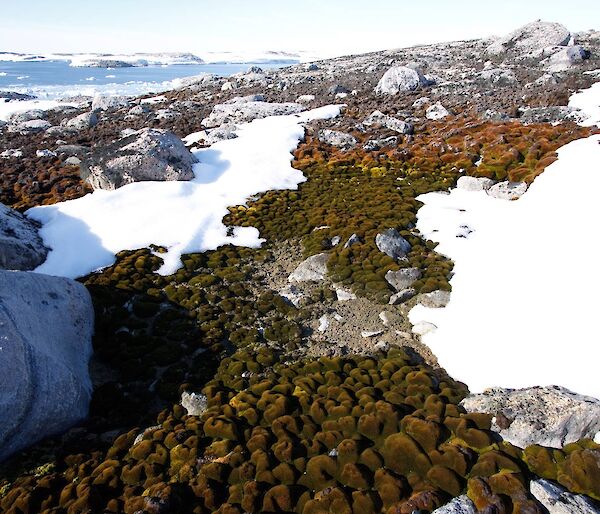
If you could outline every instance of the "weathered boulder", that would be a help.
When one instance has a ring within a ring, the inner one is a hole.
[[[323,143],[338,147],[344,150],[349,150],[355,147],[358,142],[356,138],[350,134],[333,130],[327,129],[321,129],[318,133],[318,139]]]
[[[505,55],[520,56],[526,55],[545,48],[555,46],[564,46],[568,44],[571,38],[571,34],[567,28],[558,23],[552,23],[539,21],[535,21],[519,28],[505,36],[500,38],[486,48],[488,54],[499,56]]]
[[[586,60],[590,58],[591,54],[590,52],[579,45],[573,45],[561,49],[552,55],[541,63],[548,71],[555,72],[565,71],[571,69]]]
[[[524,182],[514,182],[504,181],[496,184],[487,189],[487,194],[495,198],[505,200],[516,200],[522,196],[527,190],[527,184]]]
[[[386,280],[397,292],[404,291],[414,284],[418,280],[421,278],[421,271],[417,268],[403,268],[397,271],[388,271],[385,276]]]
[[[391,116],[383,114],[380,110],[376,110],[361,123],[366,126],[379,125],[390,130],[396,131],[401,134],[413,134],[414,128],[412,124]]]
[[[13,113],[8,118],[8,122],[11,124],[18,124],[34,120],[39,120],[47,118],[47,114],[44,110],[38,109],[33,109],[28,111]]]
[[[400,92],[414,91],[422,87],[429,85],[430,83],[421,72],[412,68],[401,66],[396,66],[391,68],[385,73],[376,86],[375,91],[378,94],[387,94],[394,95]]]
[[[260,101],[246,101],[243,97],[238,101],[231,103],[219,104],[215,105],[210,115],[206,118],[202,120],[202,125],[207,128],[211,128],[219,126],[226,123],[230,124],[250,122],[255,119],[261,119],[271,116],[295,114],[304,111],[305,107],[297,103],[272,103]]]
[[[468,191],[486,191],[496,183],[492,179],[481,177],[462,176],[458,179],[457,184],[457,188],[462,189]]]
[[[377,234],[375,240],[377,248],[384,253],[396,260],[405,258],[411,249],[410,243],[400,235],[396,229],[392,228]]]
[[[320,281],[324,279],[327,273],[327,263],[329,260],[330,255],[327,253],[322,253],[310,257],[303,261],[288,277],[288,281],[294,283],[314,281]]]
[[[27,134],[34,133],[43,132],[50,128],[51,124],[47,120],[39,119],[30,120],[16,123],[9,123],[7,128],[9,132],[18,133],[25,135]]]
[[[473,395],[463,400],[462,405],[468,412],[484,412],[494,416],[493,429],[509,442],[522,448],[535,444],[551,447],[561,448],[566,444],[585,438],[593,438],[600,430],[600,400],[580,395],[560,387],[536,387],[517,390],[496,388],[488,390],[481,394]]]
[[[115,108],[127,107],[131,104],[130,100],[124,96],[113,96],[97,94],[93,99],[91,109],[93,111],[102,111]]]
[[[443,119],[451,114],[440,102],[437,102],[426,109],[426,118],[430,120],[435,121]]]
[[[477,511],[474,504],[468,497],[467,495],[457,497],[452,500],[447,504],[433,511],[432,514],[476,514]]]
[[[0,203],[0,269],[26,271],[34,269],[45,261],[48,251],[38,233],[37,225],[20,213]]]
[[[196,159],[177,136],[168,130],[146,128],[120,139],[106,147],[96,148],[90,156],[82,162],[81,171],[82,178],[86,180],[96,189],[116,189],[130,183],[142,181],[169,181],[190,180],[194,177],[193,168]]]
[[[0,389],[0,460],[45,437],[65,431],[87,416],[92,388],[88,370],[88,362],[91,356],[94,312],[90,296],[84,286],[72,280],[31,273],[0,271],[0,339],[3,343],[0,353],[0,365],[3,371]]]
[[[90,128],[94,127],[98,122],[98,118],[95,112],[91,111],[92,112],[86,112],[66,121],[61,125],[69,129],[76,131],[81,131]]]
[[[531,493],[547,510],[549,514],[600,514],[600,505],[592,501],[587,496],[570,493],[555,483],[546,480],[540,479],[530,481],[530,489]]]

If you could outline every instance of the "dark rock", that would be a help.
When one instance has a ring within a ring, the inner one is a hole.
[[[376,244],[379,250],[396,260],[405,258],[408,253],[411,249],[410,243],[400,235],[396,229],[388,229],[376,235]]]
[[[0,269],[17,270],[25,271],[34,269],[45,261],[48,251],[38,233],[37,226],[25,216],[14,210],[0,203]]]

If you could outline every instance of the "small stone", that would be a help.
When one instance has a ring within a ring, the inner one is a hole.
[[[503,181],[505,182],[500,182],[491,187],[487,190],[487,194],[492,197],[499,199],[513,201],[511,200],[516,200],[522,196],[527,190],[527,184],[524,182],[515,182]]]
[[[339,288],[337,289],[336,290],[337,300],[341,302],[353,300],[357,299],[356,295],[353,293],[340,288]]]
[[[186,410],[188,415],[193,416],[201,416],[208,408],[206,395],[199,393],[191,393],[184,391],[181,397],[181,404]]]
[[[330,324],[329,320],[327,315],[324,315],[319,318],[319,322],[318,331],[322,333],[326,331],[329,328]]]
[[[421,294],[418,299],[420,304],[428,308],[441,308],[446,307],[450,300],[451,294],[450,292],[441,290],[438,290],[428,293]]]
[[[382,322],[386,327],[389,326],[392,320],[390,313],[384,311],[379,314],[379,317]]]
[[[346,249],[349,248],[355,244],[357,244],[361,242],[361,240],[357,234],[352,234],[344,245],[345,250]]]
[[[403,259],[411,250],[411,246],[409,242],[400,235],[396,229],[392,228],[384,231],[376,235],[376,247],[382,252],[396,260]]]
[[[56,153],[52,151],[47,149],[42,149],[44,150],[37,150],[36,152],[36,156],[42,158],[47,158],[56,157],[57,155]]]
[[[334,236],[331,240],[330,242],[332,247],[337,246],[341,241],[341,237],[339,236]]]
[[[437,330],[438,327],[432,323],[428,322],[419,322],[412,327],[412,332],[415,334],[423,336],[436,330]]]
[[[416,295],[416,290],[412,288],[408,288],[392,295],[389,301],[389,305],[398,305],[404,303],[412,298]]]
[[[361,332],[361,336],[364,338],[371,338],[379,336],[383,334],[385,332],[382,330],[378,330],[374,331],[363,331]]]
[[[319,141],[323,142],[323,143],[338,147],[344,150],[349,150],[355,147],[358,142],[356,138],[350,134],[345,133],[328,129],[319,130],[318,137]]]
[[[414,128],[412,124],[391,116],[383,114],[380,110],[376,110],[361,123],[365,126],[379,125],[390,130],[392,130],[401,134],[411,134],[414,132]]]
[[[426,111],[426,118],[435,121],[440,120],[452,114],[439,102],[435,104],[430,106]]]

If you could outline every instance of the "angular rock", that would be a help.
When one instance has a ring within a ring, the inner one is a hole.
[[[500,182],[491,187],[487,190],[487,194],[495,198],[509,201],[516,200],[522,196],[527,190],[527,184],[524,182],[515,182],[503,181],[505,182]]]
[[[302,299],[304,298],[304,294],[293,284],[288,284],[287,286],[277,292],[282,297],[286,299],[286,300],[297,308],[299,308],[301,304]]]
[[[428,293],[421,294],[418,299],[420,304],[428,308],[442,308],[447,306],[450,301],[451,293],[447,291],[440,290],[436,290]]]
[[[196,161],[195,158],[176,135],[166,130],[146,128],[120,139],[106,147],[95,149],[91,156],[82,162],[81,175],[86,180],[96,189],[106,189],[113,190],[130,183],[142,181],[171,181],[190,180],[194,178],[193,165]]]
[[[357,139],[350,134],[345,133],[328,129],[321,129],[318,133],[318,139],[323,143],[338,147],[344,150],[349,150],[355,147],[358,143]]]
[[[461,403],[467,411],[488,413],[495,416],[493,430],[497,431],[504,439],[521,448],[534,444],[557,448],[561,448],[566,444],[585,438],[593,438],[600,429],[600,400],[577,394],[558,386],[536,387],[515,390],[511,389],[492,388],[480,394],[470,396]]]
[[[115,108],[127,107],[131,104],[130,100],[126,97],[122,96],[112,96],[97,94],[94,98],[92,102],[91,109],[93,111],[102,111]]]
[[[91,111],[79,115],[65,122],[63,126],[67,128],[72,129],[75,131],[80,131],[88,129],[94,127],[98,122],[98,118],[95,112]]]
[[[330,257],[329,253],[321,253],[308,258],[299,265],[288,277],[288,281],[294,283],[314,281],[320,281],[324,279],[327,273],[327,263]]]
[[[580,65],[584,61],[590,58],[591,54],[590,52],[579,45],[573,45],[559,50],[541,63],[547,71],[558,72],[569,70],[576,66]]]
[[[483,71],[479,73],[479,77],[480,81],[484,82],[492,86],[509,86],[514,84],[517,82],[517,78],[515,74],[512,70],[508,69],[500,68],[490,68]]]
[[[421,272],[418,268],[403,268],[397,271],[388,271],[385,276],[386,280],[397,292],[404,291],[414,284],[418,280],[422,277]]]
[[[426,109],[426,118],[430,120],[436,121],[444,118],[452,114],[439,102],[437,102]]]
[[[493,180],[488,178],[482,177],[463,176],[458,179],[457,184],[457,188],[462,189],[468,191],[486,191],[496,183]]]
[[[412,68],[401,66],[396,66],[391,68],[385,73],[376,86],[375,91],[378,94],[385,94],[394,95],[400,92],[414,91],[422,87],[429,85],[430,83],[421,72]]]
[[[564,46],[568,44],[572,35],[567,28],[558,23],[552,23],[537,21],[523,26],[505,36],[500,38],[486,48],[488,54],[500,56],[506,55],[521,56],[553,46]]]
[[[182,394],[180,403],[186,410],[188,415],[193,416],[201,416],[208,408],[206,395],[200,393],[198,394],[193,392],[191,393],[184,391]]]
[[[37,157],[48,158],[52,158],[57,156],[58,155],[54,152],[48,149],[41,149],[43,150],[38,150],[36,151],[36,155]]]
[[[0,271],[0,339],[3,343],[0,353],[0,365],[3,374],[0,385],[0,456],[1,460],[45,437],[63,432],[87,416],[92,387],[88,371],[88,362],[91,356],[94,312],[89,293],[83,285],[68,279],[31,273]]]
[[[352,234],[344,245],[345,249],[349,248],[355,244],[357,244],[361,242],[361,241],[360,237],[356,234]]]
[[[150,112],[150,109],[144,104],[140,104],[131,108],[128,112],[128,116],[142,116]]]
[[[426,321],[423,321],[413,325],[412,330],[413,333],[422,336],[437,330],[438,327],[434,324]]]
[[[364,151],[377,151],[383,148],[388,147],[392,147],[397,145],[399,139],[395,136],[390,136],[392,137],[377,139],[369,139],[363,146]]]
[[[584,495],[572,494],[562,487],[553,482],[542,479],[530,481],[530,489],[531,493],[547,510],[549,514],[600,514],[600,505],[592,501]]]
[[[45,261],[48,251],[39,235],[37,226],[22,214],[0,203],[0,269],[26,271],[35,269]]]
[[[211,128],[219,126],[226,123],[230,124],[250,122],[255,119],[260,119],[271,116],[295,114],[304,111],[305,107],[297,103],[272,103],[260,101],[244,101],[235,103],[219,104],[215,105],[210,115],[202,121],[202,125],[207,128]]]
[[[236,132],[237,128],[235,124],[226,124],[208,131],[206,136],[204,140],[205,144],[210,145],[214,144],[221,141],[234,139],[238,137]]]
[[[341,302],[353,300],[357,299],[357,296],[353,293],[345,290],[341,288],[337,288],[339,289],[336,289],[336,294],[337,300]]]
[[[391,296],[389,301],[389,305],[398,305],[404,303],[412,298],[416,295],[416,290],[412,288],[406,288],[396,293]]]
[[[381,233],[377,234],[375,241],[378,249],[389,256],[396,260],[403,259],[411,250],[411,246],[409,242],[400,235],[396,229],[391,228],[386,230]]]
[[[376,110],[361,123],[366,126],[378,125],[397,132],[401,134],[411,134],[414,132],[414,128],[412,124],[391,116],[383,114],[380,110]]]
[[[475,506],[471,500],[466,495],[462,495],[453,499],[447,504],[433,511],[432,514],[476,514],[477,511]]]

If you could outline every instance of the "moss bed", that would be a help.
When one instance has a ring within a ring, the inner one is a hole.
[[[168,277],[157,275],[163,249],[156,247],[119,253],[114,265],[82,279],[92,294],[96,312],[95,361],[110,372],[95,385],[89,420],[69,437],[47,440],[16,456],[0,467],[0,513],[43,513],[334,512],[429,512],[456,496],[467,492],[481,511],[499,513],[543,513],[527,491],[532,474],[554,480],[572,491],[600,499],[600,446],[586,440],[557,451],[535,446],[522,450],[501,441],[490,429],[490,416],[465,413],[458,404],[467,393],[466,386],[396,349],[370,357],[291,359],[307,341],[304,324],[308,311],[294,307],[254,278],[276,245],[301,238],[305,256],[328,251],[330,278],[377,302],[387,302],[392,292],[384,273],[404,266],[419,267],[423,277],[415,284],[419,293],[448,288],[453,264],[435,252],[435,244],[421,239],[415,229],[419,194],[450,189],[462,174],[530,181],[554,159],[556,148],[590,132],[573,126],[494,124],[465,119],[451,124],[432,123],[395,147],[374,154],[360,150],[342,153],[309,137],[297,150],[295,164],[308,178],[296,191],[268,192],[231,209],[225,224],[257,227],[269,243],[259,250],[226,246],[214,251],[183,256],[183,269]],[[413,245],[406,262],[396,262],[376,249],[375,234],[394,227]],[[181,392],[204,391],[209,408],[201,417],[189,416],[178,403]],[[344,242],[355,233],[360,242],[344,249]],[[49,202],[68,198],[50,194]],[[371,133],[355,134],[364,141]],[[330,244],[339,235],[341,244]]]

